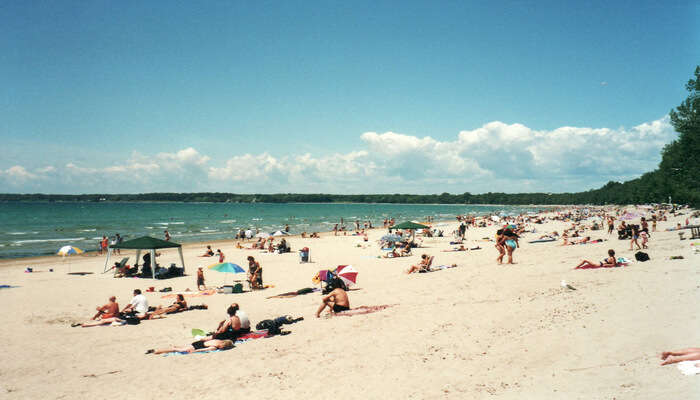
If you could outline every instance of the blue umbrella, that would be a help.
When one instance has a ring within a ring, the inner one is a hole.
[[[390,234],[382,236],[381,240],[384,241],[394,242],[402,240],[401,239],[401,237],[397,235],[393,234]]]
[[[208,266],[207,268],[218,272],[229,273],[245,273],[246,271],[240,266],[236,264],[228,262],[223,263],[219,263]],[[225,278],[224,284],[227,282]]]

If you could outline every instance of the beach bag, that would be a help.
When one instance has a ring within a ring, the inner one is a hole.
[[[259,321],[255,328],[258,330],[267,330],[270,336],[280,334],[280,329],[281,323],[278,321],[268,319],[266,320]]]
[[[635,254],[635,258],[637,261],[644,262],[650,260],[649,254],[639,251],[636,253]]]

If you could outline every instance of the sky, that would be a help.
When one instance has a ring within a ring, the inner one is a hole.
[[[657,167],[663,146],[677,137],[666,115],[687,96],[684,87],[700,60],[700,3],[693,1],[495,1],[148,1],[8,1],[0,5],[0,193],[122,193],[211,191],[245,193],[402,193],[567,192],[594,189],[610,181],[630,180]]]

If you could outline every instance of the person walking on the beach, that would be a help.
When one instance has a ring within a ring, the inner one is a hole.
[[[202,267],[199,267],[197,273],[197,289],[200,290],[206,290],[205,281],[204,275]]]
[[[347,295],[347,292],[340,287],[337,287],[329,293],[329,294],[322,298],[322,303],[316,313],[316,318],[320,317],[321,312],[327,307],[331,310],[332,313],[336,313],[349,310],[350,306],[349,299]]]
[[[219,249],[218,248],[216,254],[220,255],[219,256],[218,262],[221,263],[223,263],[225,259],[225,256],[223,252]]]
[[[505,228],[502,233],[503,243],[505,249],[508,255],[508,264],[514,264],[513,259],[513,253],[518,246],[519,248],[518,241],[519,236],[515,233],[509,228]]]
[[[168,231],[169,230],[165,230],[164,233],[165,241],[170,241],[171,237]]]
[[[641,250],[641,246],[638,242],[639,236],[639,229],[637,225],[631,225],[632,232],[631,237],[630,246],[630,250],[633,250],[633,246],[635,245],[637,246],[637,250]]]
[[[609,217],[608,220],[608,233],[610,236],[614,230],[614,219],[613,217]]]
[[[496,233],[496,242],[495,247],[498,251],[499,252],[499,256],[497,258],[497,262],[498,264],[502,264],[503,257],[504,257],[506,253],[504,245],[505,239],[503,236],[503,229],[499,229]]]

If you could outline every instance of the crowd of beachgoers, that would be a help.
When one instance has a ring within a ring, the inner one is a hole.
[[[251,340],[289,334],[319,317],[331,324],[338,317],[350,317],[378,313],[386,315],[401,307],[399,302],[386,301],[374,285],[362,285],[357,275],[370,273],[370,269],[389,267],[382,275],[398,281],[392,283],[399,291],[421,276],[438,276],[475,268],[496,268],[518,274],[535,263],[550,265],[566,261],[569,269],[610,271],[636,265],[668,254],[667,245],[662,249],[654,242],[661,234],[668,244],[669,233],[694,246],[700,213],[686,207],[652,205],[620,207],[564,207],[514,215],[458,215],[454,221],[397,221],[389,217],[377,228],[369,221],[340,221],[332,231],[290,235],[288,226],[281,226],[278,235],[242,232],[229,240],[189,245],[185,252],[189,265],[195,264],[195,273],[166,280],[150,279],[173,259],[170,250],[146,252],[138,259],[133,258],[133,252],[121,250],[124,258],[104,274],[95,274],[95,284],[105,286],[100,295],[84,298],[96,310],[80,319],[76,313],[61,321],[75,328],[82,327],[98,336],[103,334],[96,326],[139,326],[163,324],[160,320],[177,319],[180,325],[204,326],[191,330],[191,341],[176,335],[181,328],[171,331],[160,329],[151,332],[151,341],[142,345],[141,353],[164,355],[221,352]],[[301,289],[277,293],[269,292],[303,282],[303,278],[290,279],[291,285],[280,280],[280,268],[298,263],[318,272],[307,277],[311,282]],[[689,368],[686,362],[700,359],[700,352],[694,347],[679,350],[657,349],[661,365],[680,363]],[[305,297],[304,307],[278,304],[269,310],[268,300]],[[125,284],[131,287],[131,297],[123,307],[115,289],[122,291]],[[582,288],[578,284],[562,280],[558,290],[574,293]],[[227,285],[225,268],[233,269],[234,282]],[[350,249],[355,249],[354,267],[346,264]],[[367,315],[362,323],[378,323],[380,317]],[[118,250],[107,243],[103,251],[113,255]],[[89,257],[76,257],[76,264],[85,266]],[[105,284],[108,277],[122,283],[117,286]],[[317,266],[312,265],[318,253],[325,253]],[[170,299],[154,304],[154,296]],[[397,301],[407,302],[408,297],[397,295]],[[268,277],[268,264],[272,269],[274,279]],[[172,241],[165,230],[162,240]],[[339,246],[346,248],[342,253],[333,249]],[[292,328],[284,326],[305,320]],[[175,335],[182,341],[171,344]],[[242,294],[266,293],[255,297]],[[688,346],[697,338],[688,337]],[[157,340],[159,331],[164,344]],[[581,257],[574,260],[568,253]],[[107,302],[98,304],[101,296]],[[456,289],[455,296],[464,296]]]

